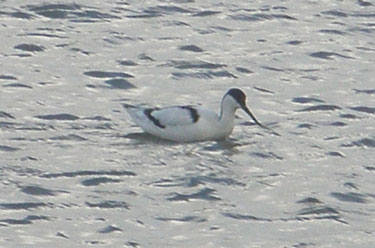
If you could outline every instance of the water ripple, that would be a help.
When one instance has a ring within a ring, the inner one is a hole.
[[[198,52],[196,53],[204,52],[202,51],[204,50],[199,47],[195,45],[183,45],[185,46],[180,46],[179,49],[183,51]]]
[[[195,175],[180,177],[172,179],[161,179],[157,181],[150,183],[151,185],[159,187],[195,187],[199,185],[204,185],[208,183],[218,184],[223,185],[227,185],[244,186],[246,185],[238,181],[228,177],[218,177],[218,176],[214,174],[210,174],[205,176],[203,175]]]
[[[48,206],[48,204],[41,202],[21,202],[19,203],[0,203],[0,209],[9,210],[25,210],[38,208]]]
[[[40,175],[40,177],[45,178],[53,178],[68,177],[72,177],[91,176],[135,176],[137,175],[133,172],[129,171],[102,171],[98,170],[96,171],[77,171],[73,172],[53,173],[47,173]]]
[[[34,221],[39,220],[50,220],[50,218],[46,216],[29,215],[22,219],[10,219],[12,218],[4,219],[0,219],[0,223],[3,223],[9,225],[24,225],[33,224]]]
[[[216,191],[216,190],[208,188],[204,188],[204,189],[198,191],[198,192],[190,194],[187,194],[173,193],[172,196],[167,198],[168,201],[184,201],[197,200],[216,201],[221,200],[220,198],[213,195]]]
[[[101,184],[114,183],[118,183],[122,181],[118,179],[114,179],[106,177],[99,177],[97,178],[92,178],[81,181],[81,184],[85,186],[96,186]]]
[[[371,94],[369,95],[375,94],[375,89],[365,89],[367,90],[354,89],[355,92],[358,93]]]
[[[14,152],[20,150],[20,148],[9,146],[4,145],[0,145],[0,151],[7,152]]]
[[[106,83],[110,88],[115,89],[130,89],[135,88],[137,87],[128,81],[128,80],[120,78],[113,78],[115,79],[110,79],[105,81],[104,83]]]
[[[134,76],[128,73],[120,72],[102,71],[87,71],[83,74],[91,77],[100,78],[111,78],[115,77],[128,78],[134,78]]]
[[[17,77],[10,75],[0,75],[0,79],[3,80],[17,80]]]
[[[129,205],[126,202],[122,201],[117,201],[109,200],[107,201],[101,201],[97,203],[94,203],[86,202],[86,205],[91,208],[109,209],[119,208],[122,209],[129,209]]]
[[[85,141],[89,140],[85,138],[78,135],[73,134],[69,134],[67,135],[57,136],[49,138],[50,140],[67,141]]]
[[[310,54],[310,56],[315,58],[322,59],[330,60],[334,58],[332,57],[336,57],[348,59],[354,59],[353,57],[345,55],[339,54],[341,53],[334,52],[322,51],[318,51],[320,52],[315,52]]]
[[[270,222],[272,221],[272,219],[266,218],[258,217],[251,215],[247,215],[235,213],[231,213],[227,212],[226,213],[222,213],[223,215],[223,216],[239,220],[252,221]]]
[[[21,188],[21,192],[22,192],[29,195],[40,196],[56,196],[57,193],[69,193],[66,191],[57,191],[48,189],[38,186],[22,186]]]
[[[363,203],[367,203],[366,196],[358,193],[354,193],[352,192],[346,193],[332,192],[331,195],[332,196],[340,201],[347,202]]]
[[[53,19],[69,19],[74,22],[93,22],[101,20],[116,19],[121,19],[117,16],[112,14],[105,13],[95,10],[88,8],[78,4],[73,3],[71,4],[52,4],[30,5],[25,6],[29,11],[33,12],[37,15]]]
[[[22,51],[31,52],[43,52],[46,48],[44,46],[32,44],[28,44],[22,43],[24,44],[21,44],[14,46],[14,48]]]
[[[172,60],[167,64],[165,65],[170,66],[171,66],[177,69],[182,69],[180,70],[187,69],[217,69],[227,66],[223,64],[213,63],[210,62],[197,60],[198,61],[175,60]]]
[[[340,146],[347,147],[362,147],[375,148],[375,138],[364,138],[356,141],[354,141],[348,144],[343,144]]]
[[[175,218],[159,217],[155,218],[158,220],[168,222],[183,222],[181,223],[187,222],[191,222],[200,223],[208,221],[206,220],[208,219],[196,216],[186,216],[179,218]]]
[[[41,115],[38,115],[34,117],[37,118],[47,120],[51,120],[68,121],[74,121],[79,119],[79,117],[74,115],[65,113],[62,113],[60,114]]]
[[[98,232],[104,234],[116,232],[123,232],[123,230],[121,228],[111,225],[108,226],[99,230]]]
[[[319,105],[315,106],[304,108],[296,111],[299,112],[304,112],[321,111],[331,111],[340,110],[341,108],[341,107],[334,105]]]
[[[253,22],[263,21],[272,20],[283,20],[294,21],[298,20],[298,19],[289,15],[283,14],[263,14],[257,13],[259,14],[241,14],[229,16],[234,20],[242,21]]]
[[[370,114],[375,114],[375,107],[359,106],[357,107],[350,107],[350,109],[360,112],[362,112]]]
[[[193,14],[193,16],[198,17],[205,17],[219,14],[220,13],[222,12],[218,11],[204,10],[206,11],[200,11],[196,13]]]
[[[312,97],[296,97],[292,99],[292,102],[303,104],[310,103],[315,103],[315,102],[319,103],[323,103],[324,101],[320,99]]]

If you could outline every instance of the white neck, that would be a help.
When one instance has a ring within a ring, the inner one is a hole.
[[[221,103],[221,111],[219,119],[219,126],[220,124],[221,128],[226,129],[229,133],[229,135],[232,131],[234,126],[235,112],[238,107],[231,102],[234,100],[228,97],[224,97]]]

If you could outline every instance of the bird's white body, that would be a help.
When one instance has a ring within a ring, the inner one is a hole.
[[[126,104],[124,106],[129,114],[137,125],[141,127],[145,132],[161,138],[178,142],[189,142],[209,140],[218,140],[227,138],[232,133],[234,126],[235,113],[238,108],[246,108],[245,111],[251,114],[251,117],[259,124],[247,108],[245,104],[245,97],[243,92],[237,89],[231,89],[239,91],[243,94],[242,98],[240,102],[236,99],[238,92],[230,93],[231,91],[224,95],[221,104],[221,111],[220,115],[211,110],[202,107],[182,106],[169,107],[160,109],[156,108],[150,108],[138,107]]]

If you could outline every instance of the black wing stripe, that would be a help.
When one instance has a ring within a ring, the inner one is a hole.
[[[145,109],[144,112],[145,116],[146,115],[149,120],[153,122],[155,126],[162,128],[165,128],[165,126],[160,123],[158,119],[156,119],[153,115],[152,117],[152,112],[156,109],[147,108],[149,109]]]
[[[195,123],[200,119],[198,118],[200,117],[196,109],[190,106],[182,106],[179,108],[185,109],[190,111],[191,118],[194,124]]]

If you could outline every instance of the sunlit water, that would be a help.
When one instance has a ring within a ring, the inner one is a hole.
[[[374,116],[375,112],[375,3],[371,1],[230,1],[223,2],[178,0],[174,1],[49,1],[6,1],[0,1],[0,197],[0,247],[179,247],[373,247],[375,239],[375,152]],[[253,125],[247,116],[239,110],[236,127],[229,141],[180,144],[161,141],[141,133],[122,108],[122,103],[158,105],[200,104],[218,110],[222,95],[231,87],[239,87],[247,93],[249,106],[259,120],[281,136]]]

